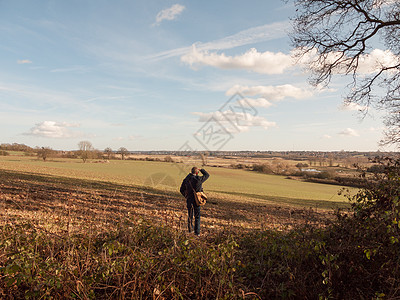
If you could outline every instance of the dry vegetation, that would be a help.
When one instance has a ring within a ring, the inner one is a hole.
[[[235,269],[246,266],[235,255],[238,245],[232,235],[259,229],[265,230],[270,229],[288,230],[299,224],[319,224],[328,214],[307,210],[223,201],[209,203],[202,211],[202,235],[199,240],[186,233],[186,210],[183,198],[177,194],[172,195],[161,190],[140,188],[96,181],[82,180],[37,174],[2,170],[0,174],[1,228],[0,272],[1,276],[0,295],[4,298],[118,298],[200,298],[255,297],[254,290],[247,290],[246,285],[233,286]]]
[[[225,199],[210,202],[202,211],[202,236],[198,239],[186,232],[186,212],[184,200],[179,194],[159,189],[27,172],[7,170],[0,170],[0,201],[1,205],[0,232],[0,297],[6,299],[32,298],[37,299],[126,299],[272,299],[277,298],[300,299],[330,298],[343,299],[394,299],[400,296],[399,225],[398,179],[399,169],[398,165],[394,176],[390,173],[375,181],[374,185],[354,196],[354,204],[352,213],[335,215],[331,212],[262,205],[252,202],[242,203]]]

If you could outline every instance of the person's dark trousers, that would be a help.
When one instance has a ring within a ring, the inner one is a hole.
[[[197,235],[201,234],[200,233],[200,206],[198,206],[192,202],[191,202],[187,204],[188,212],[188,228],[189,232],[192,232],[194,228],[194,233]],[[193,216],[194,218],[194,227],[193,224]]]

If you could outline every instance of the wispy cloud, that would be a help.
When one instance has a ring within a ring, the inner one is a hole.
[[[20,97],[34,101],[38,104],[49,104],[53,106],[56,104],[62,104],[69,105],[77,103],[76,99],[69,95],[69,94],[51,90],[47,89],[43,89],[39,87],[26,85],[16,84],[12,84],[4,83],[0,82],[0,91],[5,91],[14,96]]]
[[[128,140],[134,140],[143,139],[143,136],[141,135],[130,135],[128,138]]]
[[[355,130],[351,128],[346,128],[346,129],[338,133],[339,135],[346,136],[355,137],[359,136],[359,133]]]
[[[220,39],[209,42],[201,43],[203,42],[197,42],[190,46],[177,48],[151,55],[147,58],[151,60],[160,60],[173,57],[182,56],[191,52],[192,50],[192,46],[195,45],[195,48],[199,51],[222,50],[231,49],[237,47],[268,41],[286,36],[286,32],[290,26],[290,22],[287,21],[283,22],[278,22],[250,28],[229,36],[224,37]]]
[[[175,4],[170,7],[166,9],[162,10],[158,13],[156,17],[156,21],[154,25],[159,25],[162,21],[166,20],[170,21],[175,19],[184,11],[185,7],[185,6],[179,4]]]
[[[98,101],[116,101],[125,99],[130,98],[127,96],[96,96],[98,97],[93,97],[82,101],[82,103],[86,103]]]
[[[24,60],[17,60],[17,63],[20,64],[30,64],[33,62],[27,59],[22,59]]]
[[[375,127],[370,127],[368,130],[368,131],[373,132],[380,132],[386,129],[384,128],[386,127],[377,127],[379,128]]]
[[[239,32],[235,34],[225,37],[221,39],[209,42],[203,44],[199,43],[196,44],[197,48],[201,50],[220,50],[229,49],[241,46],[267,41],[287,36],[286,35],[286,31],[290,28],[290,24],[287,20],[283,22],[278,22],[272,23],[250,28]]]
[[[73,66],[64,68],[57,68],[50,71],[50,72],[55,73],[73,72],[80,73],[86,73],[90,71],[90,68],[89,68],[85,66],[75,65],[77,66]]]
[[[0,80],[0,97],[3,96],[12,97],[19,101],[9,102],[10,106],[20,111],[27,108],[31,108],[41,112],[48,111],[74,111],[78,114],[97,113],[103,113],[110,114],[111,110],[118,113],[123,113],[123,111],[113,109],[109,107],[105,108],[101,104],[113,102],[129,98],[129,96],[118,96],[104,95],[98,96],[83,88],[79,89],[72,89],[68,91],[56,90],[49,89],[46,87],[18,84],[2,83]]]
[[[82,133],[69,130],[69,128],[74,127],[79,127],[79,124],[75,124],[63,122],[48,121],[44,121],[36,124],[28,133],[24,133],[24,135],[30,135],[39,137],[52,138],[74,138],[78,137],[83,136]]]

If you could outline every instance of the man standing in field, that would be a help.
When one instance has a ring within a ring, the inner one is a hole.
[[[210,176],[208,172],[203,169],[198,169],[197,167],[193,167],[190,172],[182,182],[180,189],[181,194],[185,197],[187,201],[188,217],[188,229],[190,233],[194,230],[195,235],[200,236],[200,206],[196,205],[194,191],[198,192],[203,191],[202,183],[206,181]],[[198,176],[199,170],[203,176]],[[194,227],[193,226],[193,215],[195,220]]]

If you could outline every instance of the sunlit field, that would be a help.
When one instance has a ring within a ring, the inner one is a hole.
[[[14,156],[0,157],[0,169],[35,173],[73,178],[94,180],[140,187],[149,187],[173,194],[177,193],[182,180],[190,170],[191,165],[186,165],[182,163],[174,163],[147,161],[119,160],[112,160],[106,163],[98,161],[89,161],[84,163],[79,159],[55,159],[44,162],[34,157]],[[289,179],[284,176],[262,174],[245,170],[211,167],[205,167],[211,175],[210,179],[203,185],[206,191],[214,200],[223,199],[231,201],[265,203],[280,205],[291,205],[318,208],[330,208],[343,207],[347,205],[347,199],[342,195],[338,195],[341,186],[305,182]]]

